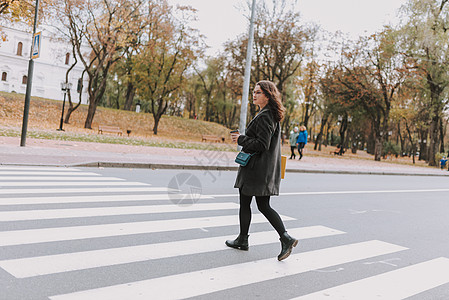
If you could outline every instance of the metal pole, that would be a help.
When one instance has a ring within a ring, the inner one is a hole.
[[[251,72],[252,52],[254,36],[254,22],[255,14],[256,0],[252,1],[251,17],[250,24],[248,45],[247,50],[245,72],[244,76],[244,80],[240,117],[239,130],[241,134],[244,134],[246,127],[247,111],[249,92],[250,78]]]
[[[21,138],[20,146],[24,147],[26,143],[26,139],[28,120],[29,109],[32,84],[32,80],[34,68],[34,61],[31,57],[32,57],[32,49],[30,52],[30,57],[29,64],[28,68],[27,85],[25,99],[23,118]],[[37,24],[38,18],[38,14],[39,0],[36,0],[35,11],[35,15],[33,31],[33,38],[36,31]]]
[[[64,94],[63,103],[61,117],[60,122],[60,126],[58,130],[59,131],[64,131],[63,128],[63,122],[64,112],[65,102],[66,98],[67,90],[64,90]]]

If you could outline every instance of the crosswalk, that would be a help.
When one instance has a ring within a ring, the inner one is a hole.
[[[281,279],[294,279],[300,282],[313,272],[329,268],[337,268],[365,260],[404,253],[411,250],[406,247],[379,240],[363,240],[304,250],[299,247],[286,261],[278,262],[275,258],[277,252],[267,257],[252,249],[279,249],[279,243],[276,231],[257,228],[251,232],[249,252],[241,252],[226,247],[223,241],[234,238],[238,225],[238,205],[224,195],[200,195],[197,203],[190,205],[175,205],[173,199],[183,199],[189,196],[171,188],[126,180],[72,168],[18,167],[0,167],[0,299],[21,299],[18,293],[2,294],[1,290],[7,291],[10,286],[38,282],[35,286],[49,286],[54,288],[35,290],[36,299],[69,300],[100,299],[181,299],[189,298],[219,299],[229,291],[241,289],[247,292],[238,299],[252,299],[257,297],[251,294],[261,284],[277,283]],[[305,292],[300,285],[290,286],[289,296],[280,296],[275,290],[269,295],[257,295],[261,299],[298,299],[302,300],[341,299],[359,300],[364,299],[405,299],[449,283],[449,257],[436,257],[431,259],[384,271],[332,286],[323,284]],[[318,224],[293,227],[287,224],[299,224],[294,216],[282,215],[290,234],[301,241],[344,237],[351,233]],[[79,277],[109,273],[110,282],[102,281],[76,284]],[[195,265],[200,257],[222,257],[234,253],[241,254],[237,260],[233,255],[225,260]],[[147,271],[125,276],[125,268],[151,265]],[[251,224],[262,225],[268,222],[263,216],[255,212]],[[132,237],[155,237],[144,242],[134,242]],[[314,280],[325,280],[325,273],[313,273]],[[65,279],[70,285],[55,284],[60,277]],[[161,233],[175,237],[168,241],[160,238]],[[176,264],[178,268],[163,269]],[[77,243],[71,249],[67,243]]]

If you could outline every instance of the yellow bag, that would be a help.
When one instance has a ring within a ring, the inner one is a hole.
[[[285,175],[286,168],[287,156],[281,155],[281,179],[284,179]]]

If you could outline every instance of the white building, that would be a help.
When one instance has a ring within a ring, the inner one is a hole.
[[[40,52],[40,57],[34,60],[34,67],[31,96],[34,96],[57,100],[63,100],[63,95],[60,83],[65,81],[66,73],[74,61],[71,44],[51,37],[50,32],[42,30],[42,34]],[[14,28],[1,26],[1,31],[6,34],[8,40],[0,42],[0,91],[21,93],[26,94],[26,87],[32,39],[32,34],[24,30],[18,29],[20,25],[15,25]],[[77,87],[78,79],[82,76],[83,67],[82,63],[78,59],[78,64],[73,68],[69,75],[69,81],[72,85],[71,92],[73,103],[79,103],[79,93],[77,93]],[[88,100],[88,96],[86,91],[87,83],[87,76],[85,73],[82,95],[82,103],[86,104]]]

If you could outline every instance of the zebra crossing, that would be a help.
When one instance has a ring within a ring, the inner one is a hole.
[[[250,292],[253,286],[286,278],[296,278],[300,281],[311,272],[328,268],[337,268],[343,265],[388,255],[399,255],[411,250],[403,246],[379,240],[366,240],[305,250],[301,250],[301,241],[346,236],[350,233],[318,224],[296,227],[287,226],[290,234],[300,240],[300,245],[286,261],[278,262],[273,255],[265,257],[250,256],[251,252],[240,252],[226,247],[223,242],[236,236],[227,234],[215,234],[230,227],[238,228],[238,205],[216,195],[200,195],[194,205],[174,205],[173,199],[183,199],[187,196],[170,188],[105,176],[72,168],[20,167],[0,167],[0,290],[7,291],[12,281],[17,285],[35,280],[53,286],[51,282],[59,277],[71,282],[70,287],[59,286],[54,290],[36,291],[36,299],[68,300],[99,299],[182,299],[189,298],[216,299],[234,289],[249,289],[241,299],[253,299]],[[293,291],[296,295],[285,299],[313,300],[318,299],[404,299],[449,283],[449,257],[435,258],[340,284],[304,293],[300,285]],[[280,247],[276,232],[271,229],[251,231],[250,248]],[[98,244],[105,239],[119,239],[140,235],[151,236],[164,233],[171,234],[176,238],[169,241],[157,239],[141,243]],[[196,267],[192,262],[201,257],[222,256],[237,251],[240,259]],[[76,285],[76,277],[95,273],[114,272],[111,281]],[[122,277],[121,269],[148,263],[159,273],[150,269],[138,276]],[[169,259],[181,261],[180,269],[161,270]],[[262,215],[254,213],[251,224],[263,224],[267,222]],[[2,249],[17,249],[17,255],[2,256]],[[59,246],[73,241],[82,246],[74,249]],[[15,299],[14,293],[3,295],[0,291],[0,299]],[[295,217],[280,215],[285,222],[295,221]],[[42,250],[43,245],[51,245],[54,249],[48,253]],[[262,299],[280,299],[271,295],[257,296]],[[140,218],[146,216],[161,216],[150,220]],[[189,236],[196,229],[202,233]]]

